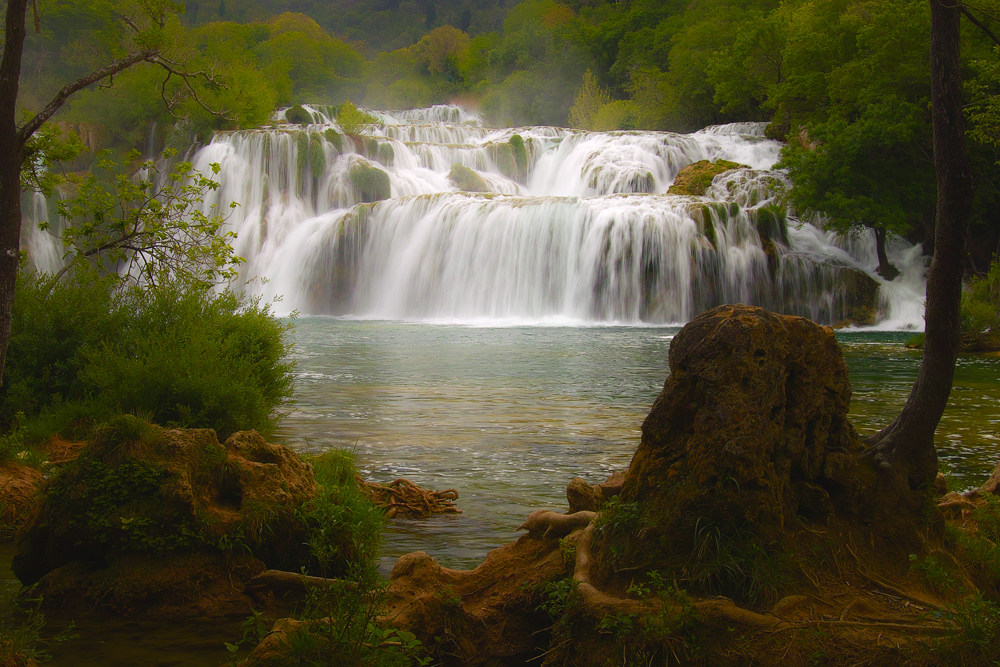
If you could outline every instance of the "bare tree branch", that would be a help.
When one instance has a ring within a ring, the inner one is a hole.
[[[20,146],[24,146],[28,138],[41,127],[43,123],[58,111],[73,94],[96,82],[122,71],[140,62],[152,62],[158,55],[157,50],[144,50],[132,54],[124,58],[114,61],[84,77],[64,86],[45,108],[18,129],[18,141]]]

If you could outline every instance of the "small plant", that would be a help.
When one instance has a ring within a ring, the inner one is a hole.
[[[597,626],[598,633],[609,633],[614,635],[615,639],[619,641],[636,632],[637,628],[637,616],[634,614],[622,614],[620,613],[607,616],[601,619]]]
[[[243,633],[241,639],[235,643],[223,642],[231,657],[230,665],[235,666],[237,663],[236,655],[243,646],[255,646],[260,643],[267,634],[267,620],[263,612],[259,612],[255,610],[251,610],[251,614],[240,627]]]
[[[955,591],[957,587],[956,579],[946,566],[942,559],[933,555],[928,555],[923,558],[919,558],[914,554],[910,554],[909,559],[913,570],[920,572],[927,583],[935,591],[942,594]]]
[[[753,604],[768,606],[774,603],[787,581],[783,566],[788,554],[770,552],[756,542],[754,534],[738,527],[724,531],[708,522],[698,520],[695,529],[695,544],[685,571],[685,579],[707,591],[743,599]]]
[[[0,628],[0,665],[12,665],[33,664],[50,659],[49,648],[77,637],[73,632],[75,624],[71,623],[63,630],[50,638],[44,638],[42,633],[46,622],[41,609],[43,598],[25,598],[23,602],[12,605],[22,620],[19,624]]]
[[[365,125],[369,125],[378,123],[378,119],[374,116],[364,111],[359,109],[351,102],[347,100],[340,108],[337,115],[337,122],[345,134],[352,136],[357,136]]]
[[[547,613],[554,622],[560,622],[573,602],[576,592],[576,581],[570,578],[546,582],[541,588],[543,602],[538,606],[538,610]]]
[[[621,556],[628,545],[630,539],[638,530],[641,524],[641,514],[639,504],[635,502],[622,502],[620,497],[616,496],[607,501],[593,522],[599,538],[606,540],[610,547],[613,557],[617,558]]]

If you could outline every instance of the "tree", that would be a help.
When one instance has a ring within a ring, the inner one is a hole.
[[[5,364],[10,332],[14,293],[20,259],[21,197],[21,172],[26,160],[36,159],[30,150],[32,138],[55,113],[76,93],[96,83],[110,80],[116,75],[140,63],[154,63],[165,72],[164,89],[171,78],[181,78],[190,96],[198,98],[191,84],[196,78],[213,79],[209,72],[188,72],[166,55],[168,16],[176,6],[166,0],[156,0],[139,4],[122,3],[118,20],[118,41],[109,50],[105,64],[85,76],[65,85],[39,112],[18,122],[18,95],[24,46],[27,33],[27,0],[8,0],[6,8],[3,51],[0,57],[0,378]]]
[[[935,250],[927,280],[924,353],[917,379],[902,410],[892,423],[870,439],[871,448],[864,453],[893,479],[911,489],[924,488],[933,481],[937,473],[937,457],[932,438],[948,401],[960,342],[960,306],[965,263],[965,249],[972,207],[973,188],[970,163],[965,146],[960,58],[960,32],[961,6],[945,0],[931,0],[931,97],[934,158],[937,183]]]

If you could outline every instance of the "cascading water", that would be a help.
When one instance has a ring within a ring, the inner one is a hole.
[[[897,242],[889,252],[904,276],[888,284],[873,273],[876,262],[873,239],[837,237],[787,214],[778,203],[784,175],[771,171],[781,146],[763,137],[763,124],[743,123],[713,127],[688,135],[653,132],[590,133],[546,126],[499,130],[484,128],[479,118],[453,105],[375,114],[379,121],[351,137],[342,132],[330,107],[305,106],[315,122],[305,126],[280,124],[273,129],[222,133],[194,155],[195,168],[209,174],[211,163],[220,163],[219,188],[206,197],[204,206],[240,203],[228,223],[237,234],[236,252],[246,259],[241,276],[247,288],[268,298],[281,297],[277,310],[371,318],[471,322],[680,323],[719,303],[743,301],[833,324],[851,318],[851,279],[863,273],[880,285],[877,320],[891,328],[922,327],[923,260],[918,250]],[[751,167],[718,176],[703,198],[666,193],[681,168],[705,160],[727,159]]]

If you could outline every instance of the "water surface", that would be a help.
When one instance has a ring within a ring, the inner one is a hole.
[[[397,557],[414,550],[426,550],[448,567],[474,567],[490,549],[516,538],[516,528],[533,509],[545,508],[565,511],[565,484],[576,475],[597,483],[615,469],[626,469],[640,438],[640,427],[668,373],[667,352],[678,327],[554,326],[471,326],[304,317],[297,322],[294,336],[297,371],[296,408],[284,421],[275,438],[303,451],[319,451],[332,447],[355,448],[363,475],[380,482],[405,477],[424,487],[458,489],[463,515],[391,523],[387,537],[382,570],[388,572]],[[936,436],[942,463],[960,489],[980,483],[1000,458],[1000,358],[971,356],[960,358],[951,402]],[[902,407],[919,367],[920,353],[904,348],[910,332],[838,332],[851,373],[853,393],[851,416],[860,433],[867,436],[885,424]]]

